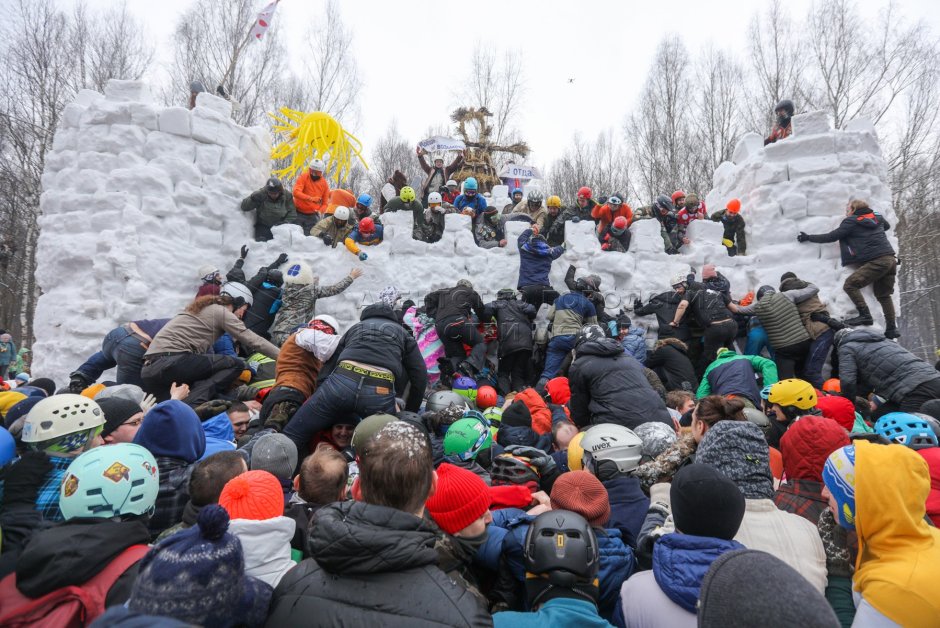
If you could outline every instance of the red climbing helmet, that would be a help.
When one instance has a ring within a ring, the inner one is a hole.
[[[358,228],[361,233],[366,234],[370,234],[375,232],[375,225],[374,220],[370,217],[366,217],[360,220]]]
[[[592,189],[586,186],[582,186],[578,191],[576,196],[580,199],[590,199],[592,195]]]

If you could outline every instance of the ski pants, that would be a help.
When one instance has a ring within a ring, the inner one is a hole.
[[[886,255],[864,263],[844,281],[843,289],[860,313],[867,305],[860,289],[871,284],[874,294],[883,311],[886,322],[894,322],[896,317],[892,297],[894,291],[897,268],[897,258],[893,255]]]
[[[154,395],[159,402],[169,399],[169,388],[174,382],[180,384],[185,383],[190,386],[190,393],[185,402],[190,406],[195,407],[207,401],[219,398],[226,393],[232,384],[246,367],[244,360],[232,356],[186,353],[157,354],[145,359],[141,373],[145,391]]]
[[[466,359],[477,372],[481,371],[484,366],[486,347],[483,337],[473,322],[465,317],[451,316],[436,322],[435,328],[444,347],[446,357],[450,360],[455,369]],[[472,349],[468,358],[464,346],[469,345]]]

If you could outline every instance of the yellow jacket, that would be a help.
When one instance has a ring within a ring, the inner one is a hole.
[[[925,503],[931,486],[927,464],[915,451],[900,445],[879,445],[856,440],[856,491],[856,527],[859,545],[854,587],[874,608],[893,621],[908,628],[937,626],[940,621],[940,532],[925,522]]]

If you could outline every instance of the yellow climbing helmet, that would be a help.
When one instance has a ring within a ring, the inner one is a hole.
[[[799,379],[792,378],[779,381],[771,386],[767,399],[771,403],[786,407],[795,407],[802,410],[808,410],[815,407],[817,403],[817,392],[809,382]]]
[[[551,195],[553,196],[549,196],[546,202],[547,207],[552,208],[561,208],[562,206],[560,197],[556,195]]]
[[[416,198],[416,194],[413,188],[406,186],[401,188],[400,195],[401,200],[405,202],[413,202]]]
[[[583,457],[584,451],[581,445],[585,432],[579,432],[573,437],[569,443],[567,451],[568,466],[571,471],[578,471],[583,470]]]

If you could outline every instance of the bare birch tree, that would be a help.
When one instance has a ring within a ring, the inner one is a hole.
[[[362,82],[353,49],[354,38],[351,29],[343,22],[339,1],[329,0],[324,8],[322,20],[315,23],[306,31],[304,38],[308,43],[309,62],[305,67],[304,89],[306,94],[305,110],[327,112],[348,128],[355,129],[359,123],[360,110],[358,105],[361,95]]]
[[[799,35],[799,25],[795,24],[782,0],[770,0],[766,10],[755,15],[748,29],[752,84],[746,92],[748,105],[745,111],[750,129],[768,129],[774,120],[773,109],[781,99],[793,99],[797,105],[797,111],[803,110],[801,100],[805,99],[807,90],[801,74],[805,65],[802,40]]]
[[[575,135],[570,144],[570,148],[551,165],[548,178],[551,193],[558,194],[566,205],[573,205],[578,189],[582,186],[589,186],[596,196],[606,196],[616,192],[624,195],[633,202],[635,196],[629,177],[629,160],[625,147],[612,128],[597,135],[595,142],[587,142],[579,135]]]
[[[458,95],[466,106],[475,107],[484,107],[493,114],[492,121],[493,131],[491,138],[495,144],[511,144],[519,139],[517,124],[525,89],[522,54],[516,50],[509,50],[499,53],[478,43],[474,49],[471,61],[471,67],[464,91]]]

